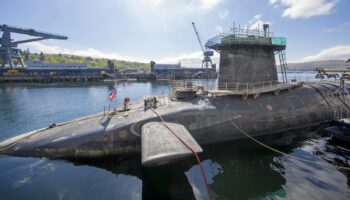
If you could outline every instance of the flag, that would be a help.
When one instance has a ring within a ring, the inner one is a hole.
[[[108,98],[109,101],[114,101],[112,100],[116,97],[117,93],[118,92],[114,89],[116,88],[113,88]]]

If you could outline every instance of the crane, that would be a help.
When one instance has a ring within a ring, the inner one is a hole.
[[[19,59],[18,60],[22,66],[23,67],[25,66],[24,65],[21,54],[21,50],[19,49],[18,48],[18,44],[26,43],[30,42],[43,40],[48,39],[57,39],[64,40],[68,39],[68,37],[61,35],[37,31],[33,29],[23,28],[13,26],[9,26],[4,24],[0,26],[0,31],[3,32],[1,37],[0,40],[0,60],[2,64],[3,69],[8,62],[9,66],[14,69],[13,58]],[[11,33],[14,33],[23,34],[35,37],[35,38],[16,41],[14,41],[11,37]]]
[[[192,25],[195,32],[197,38],[200,45],[200,47],[203,53],[204,59],[203,57],[202,64],[202,69],[204,65],[207,69],[209,66],[213,67],[213,65],[210,57],[213,56],[214,52],[212,50],[208,50],[204,48],[200,38],[199,34],[197,30],[194,22],[192,22]]]

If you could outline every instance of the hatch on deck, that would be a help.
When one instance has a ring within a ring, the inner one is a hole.
[[[169,130],[163,125],[159,122],[150,122],[142,125],[141,145],[142,149],[142,166],[153,166],[162,165],[181,158],[187,157],[192,155],[192,152]],[[183,125],[174,123],[167,123],[168,126],[174,131],[188,144],[198,153],[203,151],[202,149],[185,127]]]

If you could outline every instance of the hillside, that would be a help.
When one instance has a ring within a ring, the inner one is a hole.
[[[299,63],[288,63],[288,69],[291,70],[300,70],[311,71],[315,69],[316,68],[328,68],[332,69],[345,68],[350,67],[350,63],[346,63],[346,61],[342,60],[328,60],[324,61],[318,61]]]
[[[32,53],[26,54],[28,53],[23,52],[23,57],[24,61],[28,60],[29,58],[33,60],[38,60],[42,59],[43,60],[47,63],[86,63],[91,67],[106,67],[107,65],[107,60],[109,60],[110,59],[102,58],[97,58],[78,56],[74,55],[54,54],[44,54]],[[115,65],[119,69],[133,68],[149,70],[149,64],[147,63],[133,62],[120,60],[112,59]]]
[[[106,67],[108,59],[104,58],[96,58],[80,56],[73,55],[57,54],[45,54],[31,53],[27,54],[24,50],[23,55],[24,62],[29,59],[29,58],[33,60],[38,60],[43,59],[47,63],[87,63],[91,67],[97,68],[100,67]],[[318,61],[298,63],[288,63],[288,70],[312,71],[316,68],[329,68],[333,69],[344,68],[350,68],[350,63],[346,63],[346,61],[342,60],[326,60],[324,61]],[[145,63],[125,61],[121,60],[112,59],[112,60],[118,69],[135,68],[140,69],[149,70],[149,63]],[[280,66],[277,66],[278,71]]]

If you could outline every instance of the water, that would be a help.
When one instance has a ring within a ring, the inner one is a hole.
[[[200,174],[199,168],[192,158],[174,164],[151,169],[147,169],[140,167],[140,157],[122,158],[79,162],[73,161],[0,156],[0,199],[142,199],[194,199],[207,198],[207,193]],[[298,161],[291,160],[263,148],[248,140],[204,147],[206,153],[200,154],[212,190],[216,199],[349,199],[350,191],[348,178],[350,173],[344,171],[340,171],[333,167],[322,167]],[[107,97],[112,87],[112,84],[70,83],[54,83],[50,84],[0,84],[0,140],[29,131],[90,114],[103,111],[103,107],[108,108]],[[272,145],[288,154],[320,162],[329,163],[339,165],[348,163],[350,153],[332,142],[328,137],[321,135],[322,127],[316,130],[305,130],[291,134],[286,133],[272,138],[267,138],[265,142],[275,141]],[[132,102],[146,95],[155,95],[168,94],[167,81],[150,83],[130,83],[118,86],[118,93],[119,105],[125,96],[129,96]],[[215,81],[209,81],[205,83],[210,87],[215,87]],[[315,75],[300,73],[307,78]],[[299,137],[290,138],[290,134]]]

